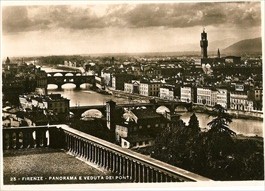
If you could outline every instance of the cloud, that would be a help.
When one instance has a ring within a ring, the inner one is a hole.
[[[55,30],[59,28],[74,30],[83,30],[96,28],[115,27],[139,28],[152,27],[185,28],[185,27],[202,26],[222,26],[239,28],[237,27],[252,27],[261,25],[261,17],[260,2],[240,2],[224,3],[199,3],[149,4],[111,4],[105,9],[103,11],[99,9],[103,5],[91,5],[73,6],[69,5],[45,6],[17,6],[3,7],[3,33],[12,33],[29,31],[50,30]],[[98,15],[98,9],[102,13]]]

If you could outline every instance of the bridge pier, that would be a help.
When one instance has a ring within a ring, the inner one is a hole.
[[[80,90],[80,84],[74,84],[76,85],[75,89],[78,90]]]
[[[62,90],[62,84],[57,84],[58,88],[56,89],[61,90]]]

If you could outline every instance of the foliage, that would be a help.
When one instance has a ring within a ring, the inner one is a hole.
[[[162,130],[155,140],[155,145],[152,147],[151,156],[155,158],[176,166],[215,180],[264,180],[264,165],[263,142],[263,138],[250,140],[246,137],[237,138],[233,131],[228,128],[228,123],[232,122],[231,116],[227,114],[225,109],[217,105],[213,109],[211,115],[215,117],[209,124],[211,128],[208,132],[201,132],[199,128],[199,123],[195,113],[191,117],[188,126],[177,126],[176,128],[168,127]]]
[[[227,112],[226,114],[226,109],[225,109],[220,105],[218,104],[214,106],[212,112],[209,114],[214,117],[215,117],[212,121],[207,124],[211,128],[209,131],[209,132],[220,133],[226,133],[230,135],[235,135],[236,133],[230,129],[229,128],[228,124],[232,122],[232,117]]]

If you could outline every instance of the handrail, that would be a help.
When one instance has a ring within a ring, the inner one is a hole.
[[[121,147],[109,142],[93,136],[87,134],[63,124],[59,124],[61,125],[56,125],[57,127],[76,135],[77,135],[82,138],[89,140],[108,148],[109,149],[115,151],[124,155],[146,163],[160,168],[174,174],[177,172],[178,176],[188,179],[192,181],[211,181],[211,179],[207,178],[191,172],[171,165],[161,161],[155,159],[136,152],[125,148],[121,148]]]

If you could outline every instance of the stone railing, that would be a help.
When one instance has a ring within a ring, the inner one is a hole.
[[[125,176],[131,179],[132,182],[173,182],[196,181],[210,181],[210,179],[201,176],[193,173],[168,164],[138,153],[128,149],[122,148],[119,146],[79,131],[72,128],[66,125],[55,125],[57,126],[45,127],[24,127],[3,129],[3,149],[15,149],[35,147],[43,147],[62,148],[66,151],[95,165],[100,168],[110,171],[121,176]]]

